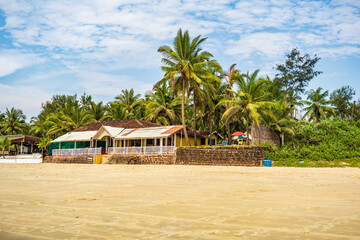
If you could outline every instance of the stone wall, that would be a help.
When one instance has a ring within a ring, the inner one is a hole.
[[[263,147],[254,146],[247,148],[243,147],[239,148],[235,147],[223,148],[198,148],[190,147],[178,148],[176,152],[176,164],[183,165],[211,165],[234,166],[261,166],[264,159],[267,148]]]
[[[175,162],[175,154],[149,154],[147,155],[113,155],[109,156],[108,161],[105,163],[112,164],[154,164],[165,165],[174,164]]]
[[[251,130],[252,144],[256,144],[261,145],[267,142],[272,143],[270,144],[280,145],[281,140],[279,134],[273,130],[265,126],[261,126],[259,127],[255,124],[254,123]]]
[[[159,154],[137,155],[104,155],[103,162],[105,164],[147,164],[170,165],[174,164],[183,165],[209,165],[232,166],[261,166],[267,150],[267,148],[257,146],[247,147],[240,146],[242,147],[211,148],[181,147],[176,150],[176,154]],[[95,163],[95,156],[49,156],[44,159],[43,163],[75,163],[90,164]]]
[[[45,157],[43,163],[71,163],[88,164],[92,164],[96,161],[94,161],[95,157],[92,155],[79,155],[77,156],[49,156]]]

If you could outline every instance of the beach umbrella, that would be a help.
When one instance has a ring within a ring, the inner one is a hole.
[[[246,136],[246,134],[242,132],[234,132],[234,133],[230,135],[232,136]]]

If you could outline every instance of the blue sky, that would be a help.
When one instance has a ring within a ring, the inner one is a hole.
[[[260,69],[263,76],[267,74],[272,78],[275,74],[273,67],[277,64],[284,62],[284,55],[294,47],[298,47],[302,53],[317,54],[321,59],[316,69],[324,72],[310,83],[309,88],[316,88],[320,86],[330,91],[350,84],[357,92],[356,99],[360,98],[360,1],[349,0],[327,1],[263,1],[193,0],[189,1],[161,0],[132,0],[116,1],[90,0],[82,1],[0,0],[0,113],[11,107],[22,109],[29,119],[39,113],[41,104],[56,94],[76,94],[81,95],[85,92],[93,96],[96,101],[109,102],[124,89],[134,88],[135,91],[142,94],[151,89],[153,84],[162,78],[161,65],[161,56],[157,51],[158,47],[165,44],[171,45],[178,29],[188,30],[192,37],[200,35],[208,38],[202,48],[211,52],[225,70],[235,62],[238,68],[245,72]]]

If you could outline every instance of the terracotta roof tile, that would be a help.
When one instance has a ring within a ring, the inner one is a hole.
[[[121,135],[122,136],[126,136],[137,130],[139,128],[135,128],[137,129],[134,129],[128,132]]]
[[[169,134],[171,135],[177,132],[182,129],[182,126],[175,126],[161,133],[162,134]]]

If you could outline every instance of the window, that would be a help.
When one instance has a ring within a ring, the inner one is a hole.
[[[154,140],[152,139],[146,139],[146,146],[153,146],[154,144]]]
[[[207,144],[206,143],[206,138],[201,138],[200,140],[200,144],[203,145]]]

